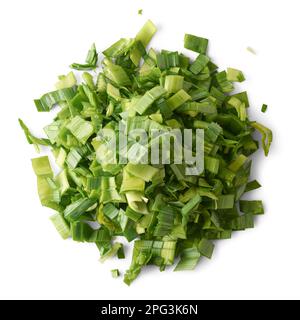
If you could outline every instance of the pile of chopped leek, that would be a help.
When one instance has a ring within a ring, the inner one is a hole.
[[[208,39],[186,33],[183,47],[197,53],[195,61],[182,53],[163,50],[146,49],[157,28],[148,20],[134,39],[122,38],[104,51],[101,62],[93,43],[84,63],[73,63],[70,67],[81,72],[60,76],[54,91],[45,94],[34,102],[39,112],[47,112],[59,105],[59,110],[52,123],[44,128],[47,138],[38,138],[33,135],[21,119],[19,121],[28,141],[38,149],[42,146],[49,146],[60,169],[58,174],[54,174],[47,155],[32,159],[32,165],[37,178],[38,193],[42,205],[57,211],[50,219],[63,239],[71,238],[75,241],[94,243],[100,251],[101,262],[115,255],[122,260],[125,256],[122,241],[133,242],[132,262],[124,277],[125,283],[129,285],[139,274],[144,266],[155,263],[162,271],[168,266],[176,264],[175,271],[194,269],[202,257],[211,258],[214,248],[213,240],[229,239],[233,231],[238,231],[254,227],[254,217],[264,213],[263,202],[240,200],[245,193],[261,187],[257,180],[249,181],[252,162],[250,156],[259,149],[259,144],[252,135],[256,130],[261,133],[264,153],[268,155],[273,133],[263,125],[248,118],[249,99],[246,92],[234,93],[234,82],[245,81],[242,71],[231,68],[221,72],[207,54]],[[186,164],[111,164],[108,160],[110,151],[98,132],[105,127],[118,131],[120,122],[124,123],[128,131],[134,128],[149,130],[153,128],[204,129],[204,171],[198,176],[185,175]],[[112,276],[117,277],[119,272],[113,269]]]

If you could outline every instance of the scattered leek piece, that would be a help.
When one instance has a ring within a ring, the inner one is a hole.
[[[214,249],[214,240],[230,239],[232,232],[254,227],[254,216],[265,213],[262,201],[245,201],[242,197],[245,193],[259,188],[260,184],[255,180],[250,181],[251,165],[251,154],[258,150],[259,146],[253,135],[255,130],[261,133],[263,151],[268,155],[272,139],[272,131],[259,123],[248,119],[249,100],[246,92],[234,93],[234,82],[245,81],[242,71],[231,68],[220,72],[207,53],[208,39],[186,33],[183,47],[199,54],[194,60],[176,51],[146,49],[157,30],[155,26],[149,19],[134,38],[122,38],[103,51],[104,59],[98,63],[98,55],[94,43],[90,49],[84,64],[73,63],[70,68],[83,71],[78,82],[73,72],[59,77],[54,90],[33,101],[39,112],[50,111],[56,104],[60,109],[53,122],[44,128],[47,138],[36,138],[23,121],[18,120],[28,142],[36,147],[43,146],[50,147],[60,171],[54,174],[47,156],[32,159],[32,166],[37,179],[38,193],[42,205],[57,211],[50,219],[63,239],[70,238],[75,241],[93,243],[98,248],[101,262],[115,256],[122,260],[125,256],[123,243],[115,242],[116,237],[123,237],[129,242],[134,241],[134,245],[131,265],[124,275],[124,282],[129,285],[133,282],[147,264],[157,265],[161,271],[174,264],[175,258],[180,258],[175,271],[195,269],[202,256],[211,259]],[[144,129],[148,134],[153,129],[164,132],[173,129],[181,131],[191,128],[204,130],[204,171],[199,175],[186,175],[189,162],[177,163],[172,159],[179,149],[175,149],[175,144],[169,157],[170,163],[164,164],[158,155],[154,163],[140,161],[150,154],[150,145],[161,143],[159,138],[151,137],[146,143],[136,144],[135,137],[131,136],[135,129]],[[114,152],[112,147],[114,141],[100,132],[101,128],[114,130],[119,138],[124,134],[129,140],[127,147]],[[114,278],[120,276],[119,270],[115,269],[110,272]],[[120,162],[126,155],[130,161]],[[266,112],[266,104],[261,111]]]
[[[251,47],[248,46],[246,49],[247,49],[247,51],[255,55],[256,55],[256,51]]]
[[[50,217],[50,219],[59,233],[63,239],[65,239],[69,238],[71,234],[70,231],[70,227],[62,215],[58,213],[56,213]]]
[[[273,135],[271,130],[261,124],[257,122],[253,122],[252,121],[251,126],[260,132],[262,136],[262,144],[264,152],[266,156],[268,155],[271,144],[273,139]]]
[[[197,52],[201,54],[206,54],[206,52],[208,44],[208,39],[189,34],[185,34],[184,41],[184,47],[187,49]]]
[[[111,269],[111,274],[113,278],[118,278],[120,275],[120,273],[118,269],[113,269],[112,271]]]
[[[96,49],[95,44],[92,44],[91,48],[89,50],[86,58],[86,62],[85,64],[75,63],[71,64],[71,66],[69,66],[73,69],[80,70],[91,70],[96,68],[97,67],[98,55]]]
[[[261,108],[261,112],[265,113],[267,111],[268,105],[264,104],[263,104]]]
[[[227,79],[232,82],[242,82],[246,79],[245,78],[242,72],[239,70],[231,68],[228,68],[227,71]]]

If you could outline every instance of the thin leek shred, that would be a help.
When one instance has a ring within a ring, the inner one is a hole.
[[[122,38],[103,51],[104,59],[98,63],[98,55],[94,43],[90,49],[84,64],[74,63],[71,68],[84,71],[78,82],[73,72],[60,76],[55,86],[57,90],[44,94],[41,98],[34,101],[38,111],[50,111],[56,104],[60,109],[53,122],[44,128],[47,138],[36,138],[22,120],[18,120],[28,142],[36,147],[43,146],[50,147],[60,171],[54,175],[47,155],[32,160],[32,165],[37,179],[38,193],[42,204],[57,211],[50,219],[63,239],[70,238],[75,241],[93,243],[98,247],[101,262],[114,256],[120,259],[125,258],[123,242],[116,242],[116,237],[123,237],[124,241],[135,242],[131,265],[124,275],[124,282],[128,285],[133,282],[147,264],[154,264],[163,270],[179,258],[175,271],[195,269],[201,257],[211,259],[214,249],[214,240],[229,239],[233,231],[243,230],[254,227],[254,217],[264,213],[263,202],[242,200],[244,193],[257,189],[261,185],[255,180],[250,181],[251,165],[251,154],[258,150],[260,144],[252,137],[255,130],[261,133],[263,151],[268,155],[272,139],[272,131],[259,123],[248,119],[249,100],[246,92],[234,93],[234,82],[245,81],[242,71],[231,68],[220,72],[207,53],[208,39],[186,33],[183,46],[199,55],[193,60],[177,51],[146,49],[156,31],[156,26],[148,20],[134,38]],[[195,176],[186,175],[187,163],[173,163],[170,156],[170,164],[162,164],[160,157],[155,165],[140,161],[150,154],[150,146],[161,143],[159,139],[151,136],[147,144],[136,144],[133,138],[129,138],[128,153],[129,163],[117,162],[126,155],[127,149],[120,149],[114,154],[110,139],[98,133],[101,128],[110,129],[127,136],[135,129],[143,129],[149,134],[153,128],[167,133],[169,129],[183,130],[187,128],[204,129],[204,170],[201,175]],[[121,273],[116,268],[110,273],[117,278]],[[264,104],[262,111],[267,110]]]

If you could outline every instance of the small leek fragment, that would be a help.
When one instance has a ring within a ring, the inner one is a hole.
[[[246,50],[254,55],[256,55],[256,51],[251,47],[248,46],[246,49]]]
[[[261,112],[265,113],[267,111],[268,105],[264,104],[263,104],[261,108]]]
[[[113,269],[112,271],[111,269],[111,274],[113,278],[118,278],[120,275],[120,273],[118,269]]]
[[[80,70],[91,70],[96,68],[98,59],[98,55],[96,49],[95,44],[92,44],[91,48],[89,50],[86,58],[86,62],[85,64],[75,63],[71,64],[71,66],[69,66],[73,69]]]

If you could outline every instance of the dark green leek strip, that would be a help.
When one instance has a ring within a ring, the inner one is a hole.
[[[264,114],[267,110],[268,106],[265,104],[263,104],[261,108],[261,110]]]
[[[248,182],[245,188],[245,192],[247,192],[260,188],[261,186],[259,182],[255,180]]]
[[[232,230],[237,231],[243,230],[254,227],[254,223],[253,216],[252,214],[246,214],[232,220],[231,225]]]
[[[240,210],[246,214],[250,214],[255,215],[264,214],[264,210],[263,206],[262,201],[253,201],[241,200],[240,203]]]

